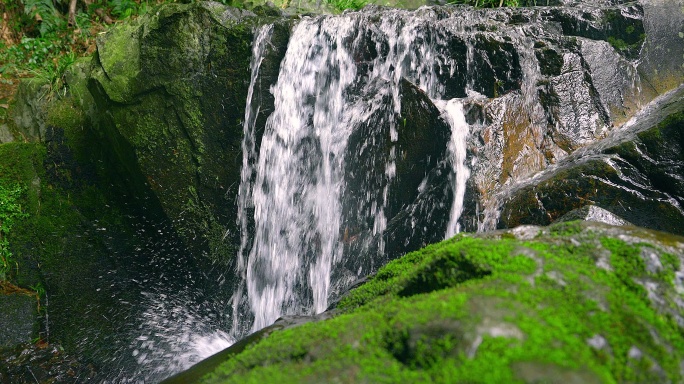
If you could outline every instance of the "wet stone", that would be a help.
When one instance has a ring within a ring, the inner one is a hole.
[[[36,325],[37,315],[37,303],[35,297],[22,294],[12,294],[8,295],[0,294],[0,326],[0,348],[28,342],[33,338]]]

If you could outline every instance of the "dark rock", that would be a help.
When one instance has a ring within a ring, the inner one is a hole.
[[[520,88],[523,78],[518,49],[513,43],[502,38],[491,34],[477,34],[471,42],[474,51],[472,72],[469,73],[470,78],[468,79],[472,84],[472,89],[491,98],[500,96]]]
[[[238,239],[234,198],[240,179],[242,126],[249,75],[250,45],[252,38],[250,13],[212,3],[202,3],[194,5],[171,5],[134,23],[117,28],[98,38],[98,51],[94,61],[89,88],[96,100],[100,127],[122,164],[127,164],[133,190],[142,191],[147,187],[153,192],[152,199],[158,199],[164,214],[174,222],[177,231],[191,249],[216,261],[227,263],[232,259]]]
[[[684,12],[682,12],[684,1],[680,0],[663,1],[659,0],[642,0],[644,11],[644,29],[646,37],[638,68],[643,78],[643,85],[645,94],[649,90],[655,94],[659,94],[676,87],[681,83],[684,76]]]
[[[403,78],[398,86],[401,100],[401,114],[396,114],[390,83],[377,83],[369,93],[382,96],[380,107],[365,121],[353,131],[349,139],[346,155],[345,189],[343,199],[344,240],[348,248],[347,254],[362,252],[369,256],[362,258],[349,258],[345,264],[347,269],[355,271],[361,268],[367,271],[373,270],[372,265],[381,265],[389,256],[406,250],[407,243],[416,244],[409,249],[416,249],[421,245],[435,240],[434,233],[423,233],[422,228],[435,228],[431,216],[418,207],[432,210],[435,199],[425,197],[427,185],[431,190],[437,183],[441,188],[448,177],[444,162],[447,143],[450,137],[450,128],[425,93]],[[400,221],[401,233],[390,237],[392,251],[378,249],[378,244],[386,241],[376,236],[389,236],[382,233],[384,226],[393,227],[392,221]],[[412,220],[417,229],[412,236],[404,236],[409,227],[402,227]],[[381,214],[387,222],[378,224],[378,213],[374,210],[385,203],[386,208]],[[440,189],[439,199],[448,199],[451,194]],[[435,225],[446,227],[447,216],[446,221]],[[392,139],[392,131],[396,132],[396,138]],[[383,197],[382,190],[387,191]]]
[[[30,342],[37,333],[37,322],[38,318],[37,307],[38,303],[36,297],[23,294],[0,294],[0,308],[3,308],[0,312],[0,343],[0,348],[13,346],[18,344]]]

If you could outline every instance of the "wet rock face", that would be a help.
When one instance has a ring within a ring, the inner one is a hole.
[[[427,229],[446,228],[448,212],[453,196],[447,184],[449,180],[449,168],[444,159],[450,135],[450,128],[437,108],[422,90],[403,78],[399,83],[401,102],[400,113],[395,112],[394,102],[386,84],[372,90],[385,93],[382,100],[382,107],[376,110],[373,116],[354,129],[347,146],[346,157],[347,168],[345,176],[346,187],[343,199],[343,221],[345,225],[343,236],[347,255],[364,254],[368,257],[350,257],[342,263],[348,271],[364,270],[369,271],[389,260],[397,257],[408,249],[417,249],[428,243],[438,241],[444,236],[444,231],[433,231]],[[383,190],[390,196],[384,213],[388,221],[387,231],[377,231],[375,209]],[[383,249],[378,249],[378,244],[383,244]]]
[[[684,75],[684,11],[684,0],[643,0],[644,14],[644,27],[646,34],[646,38],[642,54],[643,59],[638,67],[645,81],[645,88],[652,88],[654,92],[664,92],[680,84]]]
[[[0,329],[3,329],[0,333],[0,348],[4,348],[13,346],[22,343],[30,342],[36,332],[37,318],[37,302],[36,297],[23,294],[8,294],[0,293],[0,307],[3,311],[0,311]]]
[[[378,59],[392,54],[388,26],[378,22],[389,13],[397,24],[416,29],[425,46],[434,45],[432,85],[420,82],[426,77],[425,68],[404,67],[402,76],[425,90],[430,98],[465,98],[471,130],[469,141],[469,166],[472,170],[466,198],[470,203],[462,220],[465,231],[484,227],[478,212],[492,205],[493,193],[566,157],[575,150],[606,136],[617,124],[626,120],[646,101],[660,91],[651,91],[641,80],[637,62],[644,61],[639,50],[652,23],[644,21],[644,7],[639,4],[608,1],[600,4],[575,4],[571,7],[539,7],[487,10],[445,7],[406,12],[370,8],[365,11],[363,35],[355,38],[354,58],[359,81],[348,90],[357,93]],[[132,176],[129,184],[149,187],[166,215],[177,223],[178,231],[195,250],[221,258],[234,253],[239,234],[235,224],[235,198],[239,177],[242,129],[252,35],[250,14],[213,4],[196,6],[174,5],[132,26],[123,27],[100,38],[90,83],[106,135],[114,137],[115,151],[125,158],[136,156],[136,162],[124,161]],[[280,19],[267,50],[253,97],[261,102],[256,119],[255,149],[258,154],[263,127],[274,106],[269,87],[277,81],[278,69],[289,40],[290,20]],[[419,141],[431,152],[429,165],[414,157],[405,160],[414,176],[405,176],[392,187],[393,215],[414,201],[418,174],[441,173],[438,166],[442,152],[429,143]],[[358,175],[377,172],[379,165],[366,173],[361,163],[359,169],[346,175],[352,188],[360,183]],[[358,218],[349,223],[351,233],[361,232],[363,218]],[[370,182],[382,188],[381,176]],[[445,186],[430,185],[428,189],[443,190]],[[650,16],[655,6],[649,3]]]
[[[649,112],[650,118],[646,121],[639,121],[616,137],[582,151],[554,168],[542,174],[540,178],[513,189],[505,199],[498,226],[504,228],[525,224],[550,223],[571,210],[582,206],[588,202],[598,206],[636,225],[677,233],[684,231],[684,185],[681,179],[684,169],[684,101],[681,89],[663,101],[664,107]]]
[[[439,111],[432,103],[425,93],[403,78],[400,84],[401,108],[400,114],[396,114],[391,92],[385,92],[381,102],[383,106],[354,130],[347,144],[345,204],[344,212],[349,213],[344,222],[348,223],[351,235],[364,231],[372,230],[374,217],[372,207],[378,192],[390,187],[393,192],[389,197],[387,215],[390,220],[403,208],[415,201],[425,177],[439,162],[445,155],[447,145],[450,135],[450,127],[441,117]],[[375,92],[382,92],[383,88],[376,88]]]

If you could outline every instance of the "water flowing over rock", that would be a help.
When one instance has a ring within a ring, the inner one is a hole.
[[[255,231],[242,236],[253,236],[247,258],[245,278],[246,298],[235,297],[235,317],[247,299],[255,319],[253,329],[260,329],[284,314],[300,313],[307,308],[319,313],[327,307],[332,275],[338,273],[337,282],[370,272],[379,259],[361,256],[356,263],[344,257],[346,248],[356,248],[385,259],[383,234],[388,222],[404,207],[414,202],[428,173],[440,162],[444,162],[451,129],[429,97],[442,95],[435,69],[424,57],[431,57],[446,64],[448,60],[422,43],[430,37],[429,21],[436,15],[413,18],[398,10],[385,13],[360,13],[337,17],[324,16],[302,20],[294,28],[277,83],[273,87],[275,110],[268,119],[260,147],[254,185],[242,188],[253,193]],[[339,272],[334,265],[345,259],[345,269]],[[370,19],[375,15],[381,18],[373,24]],[[243,185],[253,181],[243,176]],[[243,295],[239,287],[235,294]]]
[[[241,221],[255,227],[243,226],[238,269],[243,280],[235,287],[233,321],[251,311],[252,330],[262,328],[283,315],[320,312],[346,286],[391,259],[464,229],[470,231],[509,226],[499,213],[499,195],[509,187],[594,142],[605,138],[653,97],[653,91],[644,91],[639,67],[640,49],[644,41],[643,5],[633,3],[596,6],[479,10],[458,7],[424,8],[414,11],[371,8],[338,16],[310,16],[295,23],[277,80],[273,83],[274,107],[262,135],[250,133],[247,140],[261,143],[260,149],[249,143],[243,156],[250,169],[241,181]],[[253,81],[260,76],[252,67]]]

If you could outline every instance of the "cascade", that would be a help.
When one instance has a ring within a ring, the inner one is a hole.
[[[466,163],[466,140],[468,129],[460,99],[442,100],[445,88],[439,78],[441,70],[455,71],[453,61],[438,48],[445,44],[436,25],[438,14],[430,9],[414,14],[397,10],[376,14],[360,12],[342,15],[304,18],[294,27],[277,82],[272,88],[276,106],[266,122],[259,153],[255,153],[254,116],[259,107],[252,94],[271,26],[262,27],[257,33],[253,46],[252,73],[244,124],[243,165],[239,202],[240,222],[242,234],[237,270],[242,278],[233,295],[233,335],[248,332],[244,316],[251,318],[251,332],[263,328],[282,316],[320,313],[327,308],[337,263],[346,257],[344,244],[348,234],[343,222],[345,218],[343,197],[347,186],[344,174],[350,170],[346,160],[350,135],[373,116],[382,115],[379,121],[389,127],[389,150],[382,166],[380,190],[364,189],[361,194],[370,219],[378,253],[382,253],[384,244],[382,236],[388,225],[387,209],[392,193],[392,180],[396,178],[399,134],[396,119],[401,113],[400,81],[406,79],[418,86],[440,109],[443,120],[453,128],[448,149],[454,199],[448,225],[443,229],[448,237],[459,231],[458,221],[469,173]],[[254,231],[247,229],[249,221],[253,221]],[[378,16],[380,21],[370,22],[369,18]]]
[[[567,156],[573,150],[608,134],[610,118],[606,102],[598,97],[603,90],[588,78],[585,54],[601,44],[582,40],[575,51],[564,53],[554,70],[538,49],[552,43],[538,42],[557,33],[552,24],[537,23],[500,25],[512,16],[505,10],[479,11],[425,7],[415,11],[367,9],[359,12],[303,17],[293,27],[277,80],[271,87],[275,104],[263,127],[255,127],[255,117],[261,108],[252,95],[271,27],[260,28],[253,45],[252,74],[244,125],[243,164],[239,201],[241,240],[237,269],[240,280],[233,292],[232,334],[235,339],[267,326],[281,316],[319,313],[353,281],[374,271],[381,264],[400,253],[440,239],[436,231],[450,237],[461,230],[494,230],[500,216],[497,192]],[[417,135],[435,135],[440,128],[420,133],[411,132],[406,120],[417,114],[437,112],[438,117],[426,125],[449,127],[448,135],[431,140],[446,142],[444,150],[434,149],[438,159],[409,158],[414,147],[429,145],[430,139],[410,147]],[[409,169],[422,160],[428,163],[420,173],[407,176]],[[464,203],[468,187],[477,194],[468,208]],[[406,184],[407,179],[418,177],[423,181]],[[530,20],[541,17],[523,10]],[[621,94],[631,92],[629,87],[616,91]]]
[[[558,75],[540,67],[538,40],[556,30],[552,26],[547,30],[536,24],[487,27],[491,18],[509,18],[507,12],[423,8],[416,11],[369,9],[337,15],[306,16],[293,23],[276,82],[269,82],[273,101],[265,101],[262,64],[269,59],[277,33],[275,25],[265,25],[255,30],[243,125],[242,164],[237,202],[240,237],[232,295],[229,334],[213,328],[162,340],[180,359],[174,371],[285,316],[311,315],[323,312],[356,280],[370,274],[391,258],[460,232],[495,229],[500,215],[500,193],[524,177],[534,174],[583,144],[603,136],[608,128],[605,110],[577,52],[564,53]],[[151,344],[145,335],[132,343],[140,366],[168,356],[150,356]],[[151,323],[164,323],[153,315],[168,309],[150,304]],[[563,101],[558,106],[548,103],[549,93]],[[562,148],[549,136],[562,133]],[[415,149],[439,143],[427,151]],[[186,325],[197,318],[190,312]]]

